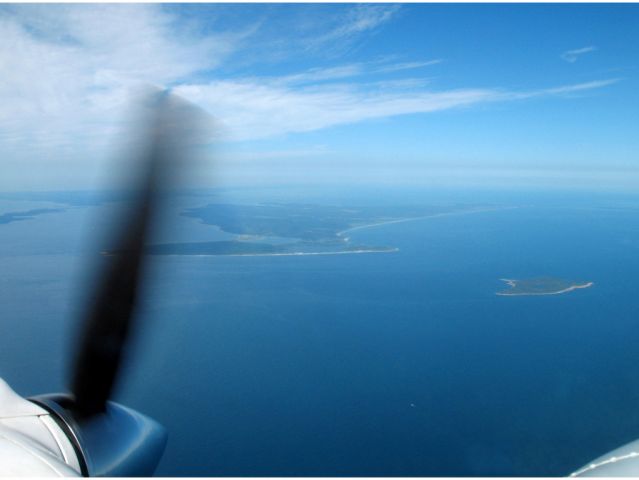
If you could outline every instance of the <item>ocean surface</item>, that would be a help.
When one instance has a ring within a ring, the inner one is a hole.
[[[176,214],[183,208],[215,201],[236,202],[290,201],[334,205],[408,205],[452,202],[517,207],[383,225],[350,232],[353,241],[364,244],[397,246],[399,252],[306,256],[199,257],[171,256],[154,258],[140,308],[142,328],[136,333],[115,399],[154,417],[169,429],[169,445],[156,474],[168,476],[334,475],[507,476],[566,475],[595,457],[639,437],[639,274],[639,196],[558,192],[390,190],[386,192],[272,189],[227,191],[180,198],[170,209],[175,219],[159,234],[163,240],[203,241],[227,238],[213,227]],[[73,206],[0,226],[0,375],[23,396],[65,390],[69,355],[92,273],[91,250],[107,237],[110,204]],[[561,295],[504,297],[494,294],[505,287],[500,278],[529,278],[544,276],[593,281],[595,286]],[[60,202],[0,199],[0,213],[60,207]]]

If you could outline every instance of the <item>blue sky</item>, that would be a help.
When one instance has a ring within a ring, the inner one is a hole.
[[[332,183],[428,184],[447,181],[501,183],[510,181],[639,187],[639,97],[637,80],[639,5],[469,4],[152,5],[139,5],[7,5],[0,8],[0,154],[5,164],[0,190],[91,188],[118,151],[118,142],[130,128],[131,94],[142,85],[165,86],[209,112],[218,121],[218,141],[204,152],[215,157],[215,165],[202,166],[201,183],[220,181],[230,185]]]

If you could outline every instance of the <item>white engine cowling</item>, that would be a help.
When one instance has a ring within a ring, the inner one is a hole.
[[[0,476],[81,476],[81,469],[77,454],[72,443],[54,418],[46,410],[18,395],[0,378]]]

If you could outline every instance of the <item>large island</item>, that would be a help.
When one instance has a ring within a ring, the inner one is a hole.
[[[213,204],[184,210],[181,214],[235,235],[233,240],[185,243],[169,243],[149,245],[145,253],[153,255],[192,255],[197,256],[220,255],[246,256],[263,255],[309,255],[395,252],[397,247],[363,245],[352,242],[348,232],[368,227],[390,223],[401,222],[423,218],[488,210],[484,207],[462,205],[395,207],[353,207],[271,203],[254,205]]]
[[[578,281],[572,281],[550,277],[541,277],[537,278],[525,279],[519,280],[502,278],[501,280],[511,287],[507,290],[497,292],[496,295],[503,296],[545,295],[554,295],[566,293],[579,289],[589,288],[594,285],[594,282]]]

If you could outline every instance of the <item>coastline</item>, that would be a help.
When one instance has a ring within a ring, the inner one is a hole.
[[[391,220],[369,224],[356,226],[337,232],[336,235],[342,237],[345,233],[368,228],[397,223],[401,223],[424,219],[468,214],[495,211],[519,208],[515,206],[510,207],[503,207],[489,208],[465,210],[459,211],[440,213],[428,215]],[[348,238],[344,239],[348,241]]]
[[[399,251],[399,248],[393,247],[395,248],[384,250],[375,250],[371,249],[365,250],[341,251],[329,252],[300,252],[278,253],[248,253],[244,254],[240,253],[230,254],[150,254],[156,256],[202,257],[253,257],[260,256],[258,257],[273,256],[297,256],[320,255],[339,255],[352,254],[375,253],[393,253]]]
[[[202,257],[253,257],[282,256],[335,255],[374,253],[392,253],[400,251],[396,246],[383,249],[370,249],[316,252],[292,252],[270,253],[201,253],[194,254],[182,253],[173,253],[161,254],[147,253],[147,255],[159,256]],[[355,226],[336,233],[346,244],[350,241],[350,237],[344,237],[345,233],[352,231],[390,224],[407,222],[417,220],[457,215],[462,215],[519,208],[515,206],[509,207],[480,208],[465,210],[432,214],[428,215],[390,220],[376,223]],[[111,256],[114,252],[104,251],[100,253],[105,256]],[[218,225],[211,225],[222,231],[223,231]],[[508,294],[506,293],[502,295],[522,295],[520,294]]]

